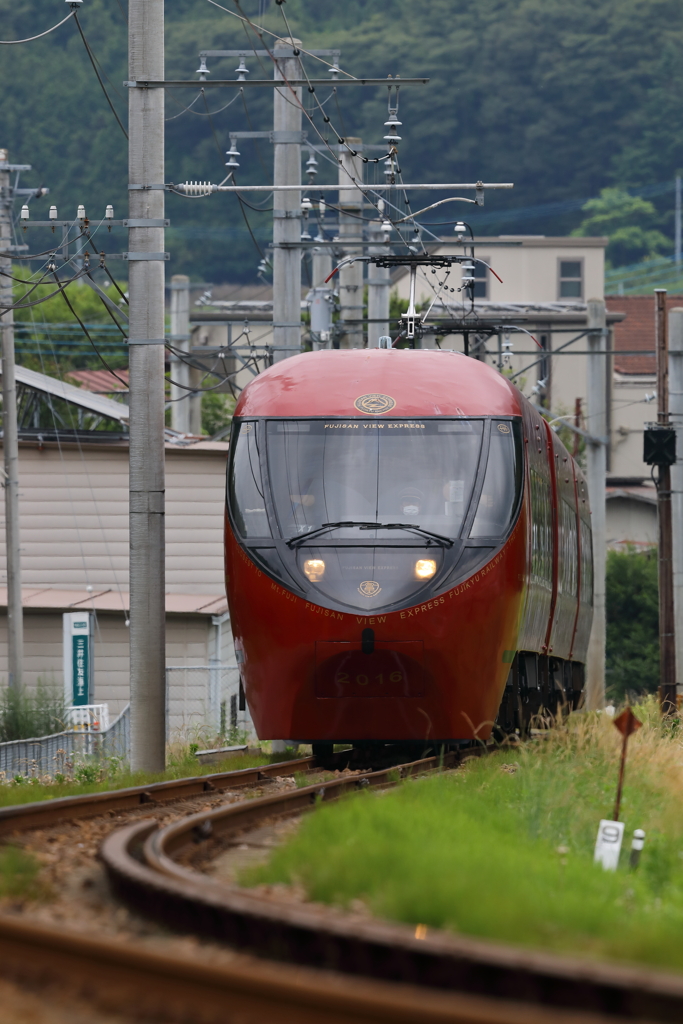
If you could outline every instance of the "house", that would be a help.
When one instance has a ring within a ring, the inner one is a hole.
[[[19,460],[21,549],[25,644],[25,683],[63,679],[63,615],[68,611],[94,612],[94,702],[108,702],[111,715],[120,711],[129,699],[128,642],[128,413],[126,404],[17,366],[20,433]],[[223,537],[227,443],[196,439],[180,439],[168,431],[166,446],[166,560],[167,664],[171,666],[231,666],[235,665],[224,586]],[[0,682],[7,677],[4,503],[0,503]]]

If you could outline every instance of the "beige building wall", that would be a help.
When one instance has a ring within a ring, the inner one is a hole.
[[[123,591],[128,590],[128,449],[124,444],[119,447],[97,444],[65,445],[22,443],[19,450],[20,510],[23,587],[37,588],[84,589]],[[191,448],[166,450],[166,593],[224,595],[223,538],[227,444],[203,442]],[[0,503],[0,584],[6,582],[4,503]]]

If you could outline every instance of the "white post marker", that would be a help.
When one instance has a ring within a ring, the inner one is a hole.
[[[641,829],[636,829],[633,834],[629,864],[632,869],[637,868],[644,845],[646,833]]]
[[[625,827],[623,822],[616,821],[609,819],[600,820],[594,855],[594,862],[602,864],[604,870],[617,871]]]

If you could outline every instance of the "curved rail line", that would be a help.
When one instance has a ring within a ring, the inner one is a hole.
[[[384,922],[350,920],[348,915],[321,912],[309,905],[282,904],[258,894],[219,882],[173,859],[179,854],[215,840],[223,842],[267,821],[304,813],[323,801],[333,800],[362,786],[388,786],[402,777],[441,767],[436,757],[411,764],[303,788],[289,793],[242,802],[195,814],[159,829],[155,820],[142,820],[112,833],[103,843],[100,854],[116,893],[138,910],[179,929],[224,941],[241,950],[280,960],[377,981],[425,986],[425,993],[450,991],[478,998],[497,997],[492,1002],[500,1006],[534,1006],[550,1020],[562,1020],[562,1013],[590,1014],[606,1020],[680,1022],[683,1018],[683,977],[636,968],[599,964],[456,936],[437,931],[418,939],[410,927]]]
[[[141,786],[14,805],[0,808],[0,837],[19,831],[44,827],[66,821],[89,818],[104,814],[134,809],[146,804],[152,805],[254,784],[276,776],[284,776],[312,770],[316,767],[316,758],[310,757],[251,768],[166,781]]]

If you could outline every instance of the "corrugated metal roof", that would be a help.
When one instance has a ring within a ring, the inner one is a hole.
[[[22,366],[17,365],[15,371],[17,383],[34,390],[61,399],[102,416],[127,424],[129,419],[128,406],[102,395],[98,395],[65,382]],[[0,365],[0,377],[3,372]]]
[[[83,369],[70,371],[65,375],[72,380],[77,381],[80,388],[96,394],[109,394],[113,392],[127,392],[129,384],[129,371],[125,369],[117,369],[115,373],[105,369],[100,370]]]

